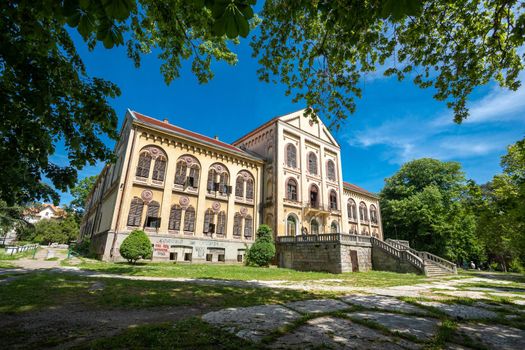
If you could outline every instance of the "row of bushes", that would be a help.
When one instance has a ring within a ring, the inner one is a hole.
[[[256,242],[247,250],[246,257],[246,264],[253,266],[268,266],[275,255],[276,250],[274,245],[272,231],[270,227],[266,225],[262,225],[258,228]],[[135,263],[140,259],[151,259],[153,252],[151,241],[145,232],[141,230],[135,230],[123,241],[120,247],[120,255],[131,263]]]

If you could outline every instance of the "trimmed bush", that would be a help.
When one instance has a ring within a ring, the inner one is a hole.
[[[129,262],[134,264],[137,260],[142,259],[151,259],[153,251],[151,244],[151,242],[145,232],[141,230],[133,230],[130,234],[122,243],[119,250],[122,257],[126,259]]]
[[[258,229],[257,234],[257,238],[253,245],[249,248],[246,254],[246,264],[253,266],[263,266],[268,267],[276,252],[275,246],[273,241],[273,237],[271,228],[267,225],[261,225]]]

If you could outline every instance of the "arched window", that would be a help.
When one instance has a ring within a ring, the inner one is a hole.
[[[352,221],[356,221],[357,219],[357,213],[356,204],[354,200],[353,199],[349,199],[347,205],[347,209],[348,219]]]
[[[249,215],[248,214],[245,218],[244,227],[244,234],[245,238],[247,238],[251,239],[253,236],[253,220],[251,216]]]
[[[184,225],[184,231],[187,232],[192,232],[192,234],[195,230],[195,209],[191,206],[190,206],[185,210]]]
[[[318,194],[319,191],[316,185],[312,185],[310,188],[310,206],[313,208],[317,208],[319,207]]]
[[[368,216],[366,204],[363,202],[361,202],[359,207],[360,219],[363,222],[368,222]]]
[[[330,180],[335,181],[336,179],[336,175],[335,164],[332,160],[328,160],[327,165],[327,178]]]
[[[331,233],[337,233],[338,229],[338,225],[336,221],[334,221],[336,220],[332,221],[331,226]]]
[[[308,170],[310,174],[318,175],[317,169],[318,168],[317,163],[317,156],[312,152],[310,152],[308,156]]]
[[[290,236],[295,236],[297,233],[297,221],[293,215],[289,215],[287,219],[287,235]]]
[[[152,157],[148,151],[147,151],[140,153],[138,164],[136,170],[136,175],[137,177],[148,178],[151,164]]]
[[[215,226],[214,228],[213,219],[214,213],[211,209],[207,209],[205,213],[204,219],[203,232],[206,234],[212,234],[214,231]]]
[[[297,183],[295,179],[291,178],[287,180],[287,194],[286,198],[290,200],[296,201],[298,200],[297,191]]]
[[[228,174],[224,172],[220,175],[219,188],[219,192],[224,195],[224,194],[228,194],[228,188],[229,178]]]
[[[311,234],[319,234],[319,225],[318,221],[314,218],[313,218],[310,223],[310,230]]]
[[[286,148],[286,164],[288,167],[297,168],[297,152],[296,147],[292,144],[288,144]]]
[[[253,179],[248,179],[246,182],[246,199],[253,199],[254,197],[254,183]]]
[[[165,176],[166,162],[166,158],[162,156],[160,156],[156,158],[153,169],[152,179],[158,181],[163,181]]]
[[[331,189],[329,197],[330,209],[335,210],[337,210],[338,206],[337,205],[337,195],[335,191]]]
[[[372,223],[377,224],[378,222],[377,215],[377,211],[376,207],[372,204],[370,207],[370,219]]]
[[[182,208],[178,205],[174,205],[171,207],[169,221],[168,225],[168,229],[171,230],[179,231],[180,229],[182,214]]]
[[[179,160],[177,163],[176,167],[175,178],[175,184],[182,185],[184,185],[186,181],[187,165],[187,164],[185,160]]]
[[[140,198],[136,197],[131,201],[131,204],[128,216],[127,225],[130,226],[135,226],[137,227],[141,225],[141,217],[143,209],[144,204],[142,200]]]
[[[237,197],[244,197],[244,179],[242,176],[238,176],[236,180],[235,195]]]
[[[220,234],[225,235],[226,233],[226,215],[224,211],[220,211],[222,212],[219,212],[217,222],[217,231],[216,229],[217,234]]]
[[[153,201],[148,204],[147,213],[146,227],[153,228],[158,228],[160,225],[159,211],[160,205],[157,201]]]
[[[235,213],[234,218],[233,235],[237,237],[239,237],[241,236],[242,224],[242,217],[240,213]]]

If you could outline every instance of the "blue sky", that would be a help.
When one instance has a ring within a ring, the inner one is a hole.
[[[394,174],[404,162],[423,157],[430,157],[446,161],[459,161],[468,177],[482,183],[501,171],[499,164],[501,155],[506,154],[506,147],[525,136],[525,88],[515,92],[500,89],[494,84],[477,89],[469,102],[471,117],[461,125],[452,123],[452,114],[442,102],[434,101],[432,89],[421,90],[409,81],[399,82],[394,78],[387,78],[375,73],[362,81],[363,98],[358,101],[356,113],[348,117],[339,131],[333,133],[341,146],[344,180],[354,183],[374,192],[381,191],[385,178]],[[78,49],[90,75],[112,81],[120,87],[122,95],[110,102],[118,114],[121,126],[127,107],[159,119],[167,118],[174,124],[210,136],[218,135],[222,141],[231,142],[273,117],[304,108],[304,104],[293,104],[290,97],[284,97],[284,87],[258,81],[256,74],[257,63],[251,54],[247,39],[234,48],[240,61],[234,67],[220,62],[213,65],[215,77],[209,84],[200,85],[191,72],[190,65],[186,62],[179,78],[169,86],[165,84],[159,69],[161,63],[154,54],[143,57],[141,67],[136,69],[123,48],[105,49],[100,45],[90,53],[84,43],[73,33]],[[81,170],[79,178],[98,174],[103,164]],[[59,146],[53,159],[62,165],[66,160],[64,149]],[[60,203],[69,203],[71,196],[64,192]],[[111,148],[114,144],[107,139],[107,143]]]

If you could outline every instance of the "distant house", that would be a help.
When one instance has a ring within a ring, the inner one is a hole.
[[[25,220],[33,224],[41,220],[46,219],[51,219],[58,220],[62,219],[66,216],[66,212],[61,208],[52,204],[42,204],[41,206],[37,206],[28,208],[24,214]]]

